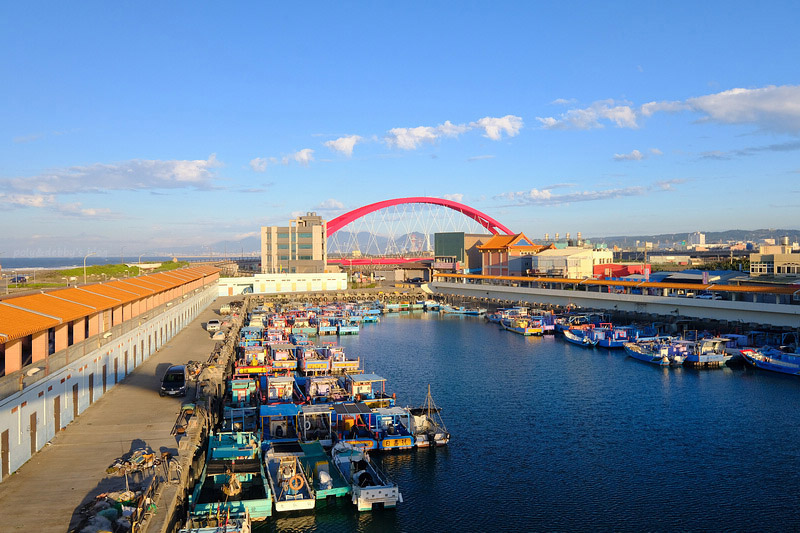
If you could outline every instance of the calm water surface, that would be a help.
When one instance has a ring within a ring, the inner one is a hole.
[[[429,383],[452,437],[449,447],[373,456],[399,485],[405,501],[395,509],[358,514],[347,501],[312,514],[272,518],[258,531],[429,531],[720,530],[775,531],[800,530],[800,438],[799,379],[739,367],[711,370],[663,369],[625,357],[624,352],[580,348],[553,337],[527,338],[504,331],[477,318],[417,313],[383,317],[380,324],[364,324],[359,336],[340,338],[349,353],[360,355],[364,369],[387,378],[387,391],[396,393],[399,404],[422,404]]]

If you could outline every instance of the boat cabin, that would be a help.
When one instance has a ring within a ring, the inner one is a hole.
[[[260,406],[260,414],[262,433],[262,439],[267,442],[282,441],[294,441],[298,439],[297,424],[297,420],[300,406],[289,403],[284,404],[270,405],[264,405]]]
[[[294,386],[295,382],[294,378],[290,376],[275,376],[271,375],[267,377],[267,385],[266,402],[271,404],[276,403],[291,403],[293,399]]]
[[[323,404],[319,405],[305,405],[301,407],[298,419],[298,426],[300,434],[300,441],[307,442],[318,440],[324,446],[328,447],[332,446],[333,430],[333,410],[330,405]]]
[[[363,402],[355,402],[353,403],[347,403],[333,404],[333,412],[334,432],[337,441],[343,441],[363,448],[367,450],[377,448],[377,442],[374,438],[370,428],[373,423],[374,412]]]
[[[295,345],[286,343],[269,344],[269,358],[270,366],[276,371],[292,371],[297,369],[297,360],[295,354]]]

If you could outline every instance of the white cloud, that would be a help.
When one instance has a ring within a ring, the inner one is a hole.
[[[572,184],[557,184],[539,189],[533,188],[526,191],[511,192],[500,194],[494,198],[509,201],[511,206],[541,205],[560,205],[581,202],[606,200],[624,197],[641,196],[655,192],[674,191],[674,185],[685,183],[685,179],[673,179],[665,181],[658,181],[646,186],[636,186],[620,188],[566,192],[562,194],[554,194],[552,190],[559,187],[572,187]]]
[[[613,158],[616,161],[628,161],[641,160],[646,156],[638,150],[634,149],[632,152],[625,154],[614,154]]]
[[[593,103],[590,107],[571,109],[561,114],[559,118],[551,117],[536,117],[543,129],[591,129],[604,127],[603,121],[613,122],[617,127],[638,128],[636,113],[629,105],[617,105],[615,101],[610,99]]]
[[[687,99],[686,103],[694,110],[706,114],[708,120],[728,124],[756,124],[763,129],[794,133],[800,133],[800,85],[794,86],[769,86],[757,89],[747,89],[737,88],[710,95]]]
[[[497,157],[494,155],[480,155],[476,156],[468,157],[466,161],[470,162],[481,160],[490,159]]]
[[[647,191],[646,187],[635,186],[633,187],[592,191],[582,191],[558,195],[553,194],[549,189],[532,189],[528,191],[512,192],[502,194],[496,197],[512,201],[512,205],[556,205],[580,202],[611,199],[628,196],[637,196],[645,194]]]
[[[577,100],[573,98],[569,99],[568,99],[559,98],[554,100],[550,103],[553,105],[571,105],[577,103]]]
[[[522,117],[507,115],[499,118],[485,117],[469,124],[454,124],[448,120],[438,126],[420,126],[412,128],[391,128],[383,140],[390,146],[406,150],[413,150],[426,143],[432,144],[442,137],[455,138],[473,129],[483,129],[485,137],[495,140],[500,140],[505,132],[507,136],[512,137],[518,134],[523,125]]]
[[[494,140],[501,140],[504,131],[510,137],[516,136],[523,126],[522,118],[514,115],[505,115],[507,116],[497,118],[489,117],[482,118],[472,124],[472,126],[484,129],[484,136]]]
[[[265,172],[267,168],[268,164],[268,159],[258,157],[251,160],[249,164],[252,169],[257,172]]]
[[[304,166],[308,166],[310,162],[314,160],[313,156],[314,150],[309,148],[305,148],[298,151],[283,158],[282,161],[284,165],[288,164],[292,160],[297,162]]]
[[[461,203],[463,200],[463,196],[465,196],[461,193],[456,193],[452,194],[446,194],[442,196],[442,198],[448,200]]]
[[[690,109],[685,103],[677,101],[664,101],[660,102],[651,102],[644,104],[640,107],[640,112],[642,116],[648,117],[658,112],[677,112]]]
[[[340,210],[345,208],[343,203],[335,199],[330,198],[324,201],[317,205],[314,209],[324,211],[327,210]]]
[[[394,128],[388,131],[388,135],[385,139],[386,143],[395,147],[406,150],[412,150],[417,148],[423,143],[434,143],[439,136],[436,129],[437,128],[420,126],[415,128]]]
[[[111,164],[97,163],[86,166],[77,166],[52,170],[37,176],[0,180],[0,189],[23,193],[60,194],[98,192],[113,190],[137,190],[187,188],[211,188],[215,177],[212,169],[221,166],[213,153],[207,160],[132,160]]]
[[[35,194],[8,194],[0,193],[0,204],[4,204],[11,207],[33,207],[37,208],[46,207],[55,204],[55,195]]]
[[[737,88],[699,97],[690,98],[685,101],[664,101],[646,103],[640,107],[641,116],[650,116],[657,112],[669,112],[692,111],[705,115],[704,120],[727,124],[753,124],[766,131],[800,134],[800,85],[783,85],[751,89]]]
[[[465,124],[459,124],[457,125],[453,124],[448,120],[443,123],[436,128],[439,135],[447,137],[456,137],[470,130],[470,126]]]
[[[659,156],[664,154],[663,153],[660,149],[656,148],[651,148],[649,152],[653,155]]]
[[[349,135],[351,136],[346,136],[333,140],[325,142],[324,145],[330,149],[344,154],[351,158],[353,152],[354,146],[359,142],[363,140],[361,136],[355,135]]]

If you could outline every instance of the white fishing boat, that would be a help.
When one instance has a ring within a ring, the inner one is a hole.
[[[402,501],[402,497],[397,485],[388,479],[371,461],[368,454],[363,448],[343,442],[339,442],[330,450],[336,467],[351,487],[352,495],[352,501],[359,511],[371,511],[376,503],[386,508],[392,508]]]
[[[428,391],[426,399],[422,407],[414,408],[410,408],[411,418],[411,432],[414,437],[415,445],[419,447],[441,446],[449,443],[450,435],[443,422],[440,413],[440,408],[435,404],[430,391],[430,385],[428,385]]]
[[[307,477],[296,455],[276,455],[270,452],[266,459],[266,470],[272,488],[274,505],[277,512],[282,512],[304,510],[309,510],[315,507],[315,495]]]

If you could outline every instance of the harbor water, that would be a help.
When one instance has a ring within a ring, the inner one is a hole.
[[[800,484],[798,378],[738,367],[704,370],[656,367],[628,358],[623,351],[580,348],[553,337],[524,337],[504,331],[480,318],[422,313],[384,316],[379,324],[363,324],[360,335],[340,338],[348,353],[361,356],[362,368],[387,378],[387,391],[396,393],[398,405],[421,405],[429,385],[452,437],[448,447],[373,456],[399,486],[404,500],[396,509],[359,513],[346,500],[309,514],[272,517],[255,531],[572,531],[579,530],[654,531],[694,530],[783,531],[800,529],[797,495]]]

